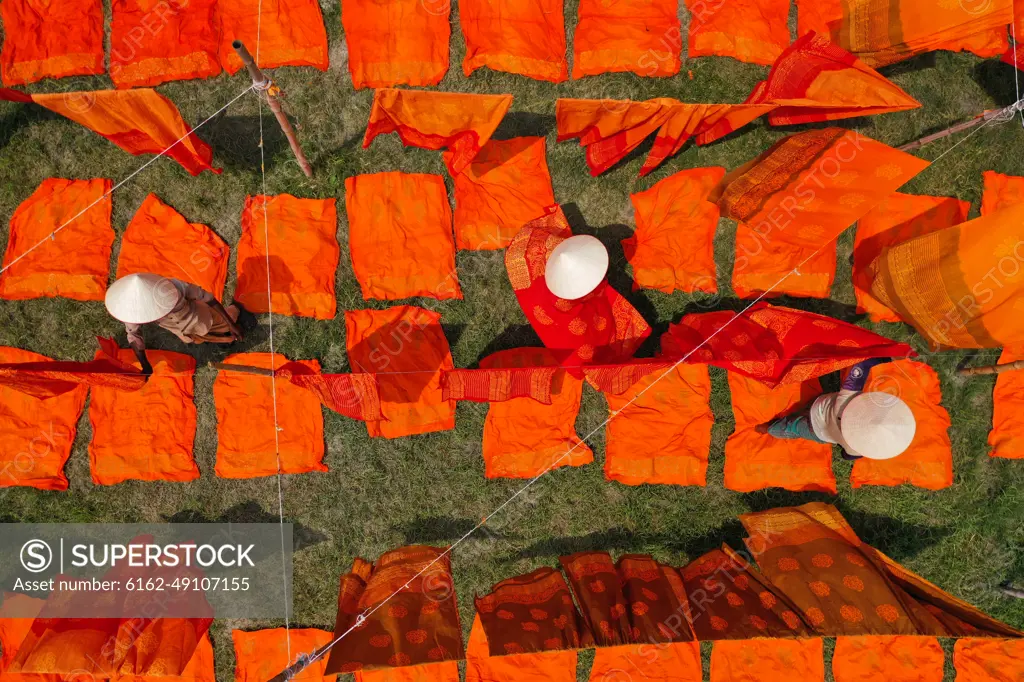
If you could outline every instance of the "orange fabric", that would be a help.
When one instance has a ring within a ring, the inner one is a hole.
[[[986,216],[997,212],[1005,208],[1024,203],[1024,177],[1007,175],[991,171],[986,171],[982,173],[983,183],[983,191],[981,209],[981,215]]]
[[[106,291],[114,233],[110,220],[112,204],[109,194],[112,183],[107,179],[73,180],[49,178],[15,209],[9,224],[8,243],[0,276],[0,298],[14,300],[44,297],[61,297],[84,301],[102,301]]]
[[[79,386],[107,387],[125,391],[138,391],[146,384],[146,377],[139,371],[116,359],[118,348],[115,340],[96,337],[100,348],[99,359],[88,362],[60,361],[0,363],[0,384],[37,399],[48,399],[73,391]]]
[[[655,77],[672,76],[680,71],[681,31],[678,16],[678,0],[617,0],[611,3],[604,0],[580,0],[574,42],[573,78],[612,72],[633,72],[640,76]]]
[[[355,88],[382,88],[402,84],[417,86],[437,85],[449,68],[450,3],[443,0],[391,0],[384,2],[373,0],[349,0],[342,4],[342,22],[348,53],[348,66]]]
[[[699,0],[685,0],[691,14],[688,42],[688,57],[709,56],[729,56],[743,62],[769,65],[785,50],[791,41],[788,23],[790,0],[750,0],[710,3]]]
[[[860,219],[857,224],[853,258],[853,282],[859,313],[868,312],[872,321],[900,322],[899,316],[870,295],[870,276],[867,271],[868,267],[886,246],[894,245],[916,236],[928,233],[966,221],[970,206],[969,202],[951,197],[937,197],[894,193]]]
[[[797,35],[802,36],[811,31],[826,37],[831,37],[833,27],[837,30],[842,20],[843,13],[842,0],[795,0],[797,8]]]
[[[117,88],[145,86],[154,86],[168,81],[211,77],[221,72],[218,54],[219,29],[217,25],[216,0],[188,0],[188,2],[159,0],[113,0],[112,5],[110,77]]]
[[[217,417],[218,446],[215,471],[218,476],[225,478],[250,478],[274,475],[278,473],[292,474],[329,470],[322,460],[325,453],[323,423],[320,401],[314,394],[285,380],[273,380],[269,377],[221,370],[214,382],[213,393]],[[224,363],[271,369],[276,369],[290,362],[284,355],[264,353],[239,353],[228,357]],[[320,365],[315,359],[301,362],[315,371],[320,371]]]
[[[195,284],[214,295],[218,300],[222,299],[226,282],[230,249],[219,236],[203,224],[189,222],[177,211],[161,201],[155,194],[149,194],[130,221],[121,239],[116,279],[136,273],[152,273]]]
[[[577,652],[571,650],[496,656],[490,656],[488,642],[478,614],[473,622],[466,650],[466,682],[577,682]]]
[[[452,235],[452,217],[443,178],[438,175],[385,172],[350,177],[345,180],[346,208],[349,226],[349,246],[354,274],[366,299],[396,300],[421,296],[442,300],[462,297],[455,264],[455,244]]]
[[[835,682],[875,682],[882,680],[889,682],[941,682],[944,678],[944,651],[935,637],[895,636],[837,637],[832,666]]]
[[[882,485],[895,486],[905,483],[932,490],[950,487],[953,482],[953,458],[951,442],[947,432],[951,424],[948,412],[941,405],[942,396],[938,373],[928,365],[908,358],[872,368],[864,391],[883,392],[898,396],[909,406],[916,420],[916,430],[914,440],[906,451],[897,457],[887,460],[858,459],[854,463],[850,482],[854,488],[866,485]]]
[[[726,640],[715,641],[712,648],[710,682],[769,682],[797,680],[801,682],[825,682],[823,641],[819,639],[751,639],[734,641]]]
[[[444,662],[371,671],[357,671],[354,678],[355,682],[460,682],[460,678],[457,661],[444,661]]]
[[[556,203],[546,159],[545,139],[541,137],[521,137],[507,140],[492,140],[483,146],[471,164],[462,172],[454,176],[455,209],[454,216],[456,243],[459,249],[489,250],[505,248],[522,226],[546,213],[547,209]],[[451,164],[450,152],[446,152],[446,163]]]
[[[242,235],[237,247],[237,281],[234,298],[250,312],[300,316],[331,320],[336,314],[335,279],[340,253],[337,237],[338,226],[335,199],[302,199],[286,194],[270,196],[247,196],[242,215]],[[268,306],[268,253],[269,257],[270,300]]]
[[[459,5],[459,16],[466,47],[466,54],[463,61],[463,72],[468,77],[477,69],[485,66],[497,71],[514,73],[540,80],[560,82],[568,78],[563,7],[563,0],[486,0],[464,0]]]
[[[0,680],[6,681],[7,677],[4,673],[13,661],[22,642],[30,630],[35,616],[42,608],[45,603],[44,599],[35,598],[20,594],[3,592],[3,601],[0,605]]]
[[[350,365],[355,373],[377,373],[382,411],[387,421],[365,422],[370,437],[396,438],[411,435],[449,430],[455,427],[455,401],[443,400],[441,385],[441,371],[454,369],[447,340],[440,324],[441,314],[412,306],[397,306],[383,310],[358,310],[345,312],[346,345]]]
[[[987,58],[1001,55],[1009,49],[1009,38],[1006,26],[996,26],[990,29],[971,34],[965,37],[941,43],[933,49],[958,52],[963,51],[972,53],[980,57]]]
[[[582,394],[582,379],[576,378],[564,370],[559,370],[554,379],[551,404],[545,405],[528,398],[518,398],[491,404],[484,425],[482,446],[486,478],[532,478],[550,467],[579,466],[593,462],[593,454],[590,448],[578,438],[575,427]],[[479,363],[483,369],[516,367],[549,366],[557,364],[556,355],[548,349],[536,348],[516,348],[492,354]]]
[[[630,680],[648,680],[660,682],[701,682],[703,674],[700,647],[698,641],[673,643],[653,643],[597,648],[589,678],[590,682],[624,682]]]
[[[821,393],[820,383],[815,379],[796,384],[784,384],[772,389],[755,380],[730,372],[728,378],[736,429],[726,441],[724,483],[728,489],[746,492],[772,487],[779,487],[794,491],[817,491],[836,494],[836,481],[832,468],[832,449],[830,445],[801,440],[784,440],[754,431],[755,426],[766,423],[779,416],[804,407]]]
[[[993,447],[990,456],[1013,459],[1024,459],[1024,370],[1014,370],[997,375],[993,396],[993,427],[988,436],[988,444]],[[999,359],[999,363],[1006,363],[1024,360],[1024,349],[1005,348]]]
[[[189,356],[178,353],[149,350],[147,354],[155,372],[140,391],[128,392],[99,387],[93,388],[90,403],[89,416],[93,434],[89,447],[90,465],[93,482],[98,485],[111,485],[129,480],[191,481],[201,475],[193,459],[193,445],[197,423],[197,415],[193,392],[193,378],[196,362]],[[119,352],[119,360],[141,369],[132,350],[124,349]]]
[[[719,217],[718,206],[706,200],[708,195],[724,176],[725,168],[709,167],[680,171],[657,183],[648,190],[630,195],[637,227],[633,235],[621,241],[626,258],[633,267],[634,289],[651,288],[670,294],[677,289],[689,293],[696,291],[717,292],[717,272],[714,256],[714,239]]]
[[[711,383],[707,366],[681,364],[673,369],[654,371],[620,395],[605,393],[610,415],[606,430],[605,477],[626,484],[705,485],[714,416],[710,408]]]
[[[218,0],[217,5],[221,23],[220,61],[227,73],[234,74],[244,66],[232,47],[232,40],[242,40],[262,68],[273,68],[281,66],[311,66],[323,71],[327,70],[329,63],[327,36],[318,0]]]
[[[102,0],[77,0],[73,2],[54,2],[50,0],[5,0],[0,5],[5,37],[0,55],[0,74],[5,85],[24,85],[46,78],[59,78],[76,75],[101,75],[104,71],[104,16]]]
[[[994,639],[959,639],[954,646],[954,666],[956,670],[956,682],[1018,682],[1024,678],[1024,640]]]
[[[397,132],[404,145],[434,150],[446,149],[451,153],[444,158],[448,169],[453,176],[463,172],[489,140],[511,105],[513,95],[485,95],[414,90],[378,89],[375,93],[369,120],[363,141],[363,148],[368,148],[377,135]]]
[[[283,627],[249,632],[238,630],[232,630],[235,658],[235,682],[266,682],[292,664],[300,654],[307,654],[329,643],[332,639],[332,633],[323,630],[291,628],[287,633]],[[325,676],[327,657],[323,656],[292,678],[298,682],[318,682],[333,681],[337,679],[336,675]]]

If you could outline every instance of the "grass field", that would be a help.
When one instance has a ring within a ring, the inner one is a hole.
[[[490,534],[461,545],[452,558],[465,629],[472,620],[472,598],[498,580],[556,562],[559,555],[587,549],[647,553],[678,566],[725,541],[735,544],[743,534],[735,518],[741,512],[824,499],[840,507],[862,538],[947,590],[1017,627],[1024,627],[1024,602],[1002,596],[995,587],[1006,578],[1024,582],[1024,463],[987,457],[993,379],[956,377],[961,362],[994,363],[997,351],[943,353],[925,358],[941,374],[945,408],[951,413],[956,482],[939,493],[910,488],[849,488],[849,464],[837,459],[838,497],[771,491],[738,495],[722,486],[723,444],[733,427],[725,372],[713,369],[715,425],[707,488],[629,487],[605,481],[602,475],[604,399],[587,387],[577,427],[597,454],[594,465],[554,472],[492,522]],[[325,411],[328,472],[284,478],[284,512],[312,544],[295,553],[293,625],[333,628],[338,579],[356,556],[370,558],[404,543],[447,544],[512,495],[522,482],[484,479],[480,435],[487,406],[460,402],[455,431],[389,441],[368,438],[363,425]],[[554,103],[558,96],[641,100],[664,95],[691,102],[741,102],[768,70],[719,57],[685,61],[681,75],[665,80],[610,74],[556,85],[484,70],[467,79],[460,70],[464,48],[454,7],[451,66],[440,90],[513,94],[516,99],[497,136],[545,135],[556,198],[580,217],[573,229],[594,234],[608,245],[620,282],[628,271],[619,242],[634,229],[628,196],[681,169],[714,165],[736,167],[795,129],[770,127],[762,120],[710,147],[689,147],[644,180],[636,177],[643,157],[636,156],[599,178],[590,178],[576,143],[555,144]],[[314,180],[304,178],[270,116],[264,116],[267,192],[339,200],[341,263],[337,275],[338,317],[330,322],[274,316],[276,351],[292,358],[318,358],[329,372],[347,371],[342,310],[389,307],[386,301],[364,301],[350,269],[343,180],[354,174],[393,170],[444,174],[440,153],[402,147],[396,135],[379,138],[368,151],[360,148],[373,92],[351,89],[337,0],[321,0],[331,44],[330,71],[283,68],[273,74],[286,93],[286,108],[301,125],[299,137],[316,170]],[[274,478],[243,481],[218,479],[213,473],[217,428],[211,391],[215,371],[203,365],[195,379],[200,421],[195,453],[203,476],[192,484],[128,483],[106,488],[91,485],[86,451],[91,429],[84,415],[67,472],[72,488],[63,494],[11,489],[0,498],[0,522],[277,521],[278,485]],[[258,102],[249,95],[198,132],[212,144],[224,174],[192,178],[170,160],[159,160],[114,194],[114,228],[120,234],[148,192],[155,192],[189,220],[207,224],[235,247],[244,197],[261,191]],[[39,107],[0,103],[0,244],[13,209],[47,177],[122,179],[143,163],[90,132]],[[883,72],[924,104],[915,111],[840,122],[894,146],[1014,100],[1013,70],[995,60],[942,52],[917,58]],[[505,277],[501,252],[459,252],[458,265],[464,301],[411,301],[441,312],[456,366],[465,367],[501,348],[538,344]],[[25,348],[62,359],[88,360],[96,335],[125,335],[100,304],[45,298],[22,302],[0,301],[0,344]],[[985,127],[903,188],[905,192],[957,196],[972,202],[972,217],[977,215],[984,169],[1024,176],[1024,132],[1018,122]],[[830,301],[782,299],[791,306],[842,316],[925,350],[906,325],[874,325],[854,315],[849,263],[854,232],[848,229],[839,241],[837,278]],[[190,122],[200,122],[249,85],[243,73],[161,86]],[[695,304],[693,296],[621,289],[660,332]],[[232,679],[231,628],[274,626],[282,622],[217,621],[214,632],[219,680]],[[722,306],[733,304],[730,286],[734,222],[722,220],[716,240]],[[33,92],[109,88],[105,77],[42,82]],[[259,329],[232,351],[269,349],[264,315]],[[184,351],[170,334],[148,330],[149,347]],[[961,137],[935,143],[918,153],[935,159]],[[201,365],[229,354],[223,348],[196,349]],[[566,1],[570,44],[577,1]],[[586,680],[590,658],[582,656],[579,676]],[[226,298],[235,286],[233,261]]]

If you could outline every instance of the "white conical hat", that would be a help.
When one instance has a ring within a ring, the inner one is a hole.
[[[176,307],[181,297],[181,293],[171,280],[154,274],[143,273],[128,275],[119,279],[108,289],[105,299],[106,308],[111,315],[122,322],[133,324],[143,324],[158,320],[166,315]]]
[[[603,280],[608,271],[609,259],[607,250],[597,238],[587,235],[577,235],[567,239],[555,247],[547,261],[545,271],[545,279],[548,289],[557,296],[564,299],[573,300],[581,298],[592,292]]]
[[[878,460],[890,459],[903,453],[913,441],[916,431],[916,419],[906,403],[896,396],[882,392],[865,392],[852,398],[842,412],[840,422],[842,437],[850,454]]]

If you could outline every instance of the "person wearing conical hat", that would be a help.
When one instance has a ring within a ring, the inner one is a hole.
[[[913,440],[916,432],[916,420],[910,408],[899,397],[883,392],[863,392],[871,367],[892,361],[888,358],[871,358],[853,366],[843,381],[839,392],[820,395],[811,403],[802,409],[759,426],[757,430],[782,439],[803,439],[821,443],[840,444],[844,459],[852,460],[863,458],[884,460],[893,458],[905,452]]]
[[[106,308],[113,317],[125,324],[129,345],[134,351],[145,373],[152,374],[152,367],[146,358],[144,341],[141,331],[143,324],[154,323],[169,331],[186,344],[213,343],[228,344],[245,337],[237,322],[240,310],[237,305],[224,306],[209,292],[194,284],[149,273],[131,274],[119,279],[108,289],[105,299]]]

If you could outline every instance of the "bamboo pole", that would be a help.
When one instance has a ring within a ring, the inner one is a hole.
[[[286,682],[292,679],[310,665],[315,657],[317,660],[330,651],[333,642],[308,653],[300,655],[296,662],[269,680],[268,682]]]
[[[944,130],[928,135],[899,147],[900,151],[907,152],[918,149],[929,143],[972,128],[978,125],[987,123],[995,119],[1011,120],[1016,113],[1024,108],[1024,98],[1004,108],[983,113],[968,121],[956,124]]]
[[[1000,585],[999,587],[1000,591],[1007,595],[1020,599],[1024,599],[1024,590],[1018,589],[1011,584],[1007,582]]]
[[[257,91],[266,93],[268,105],[275,116],[284,134],[299,165],[307,177],[312,178],[313,174],[311,166],[299,144],[293,127],[282,109],[277,97],[272,81],[265,76],[241,40],[234,40],[232,46],[245,66]]]
[[[995,374],[1001,374],[1005,372],[1019,370],[1024,370],[1024,360],[1020,360],[1013,362],[979,367],[965,368],[958,371],[961,376],[969,376]]]

